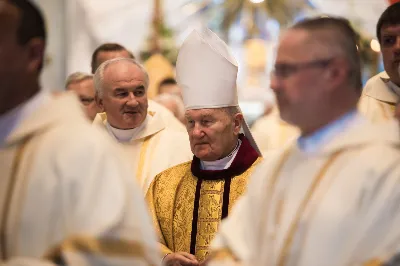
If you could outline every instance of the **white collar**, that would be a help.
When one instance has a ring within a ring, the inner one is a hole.
[[[351,111],[320,129],[311,135],[304,137],[299,137],[297,141],[299,149],[304,152],[309,153],[313,153],[319,150],[322,146],[330,141],[337,135],[342,132],[356,120],[361,117],[357,111]]]
[[[221,170],[226,169],[230,167],[237,154],[242,143],[243,142],[239,139],[238,138],[238,143],[233,151],[227,156],[221,159],[214,161],[200,161],[201,168],[204,170]]]
[[[150,118],[151,119],[149,115],[146,115],[146,117],[144,121],[137,127],[132,129],[119,129],[111,126],[107,120],[106,124],[107,130],[120,142],[129,142],[140,133],[149,122]]]
[[[32,97],[27,101],[19,105],[6,113],[0,117],[0,147],[4,144],[7,138],[22,122],[24,120],[31,114],[34,112],[51,98],[49,92],[40,91]]]

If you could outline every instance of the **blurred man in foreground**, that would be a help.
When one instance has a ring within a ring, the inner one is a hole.
[[[275,67],[271,81],[271,88],[275,91],[282,119],[300,128],[301,135],[284,150],[264,155],[268,158],[259,166],[251,177],[247,192],[238,203],[227,220],[223,222],[213,245],[213,258],[210,265],[268,265],[316,266],[377,265],[398,251],[400,240],[400,214],[398,200],[400,196],[399,178],[400,174],[399,127],[395,120],[384,126],[374,125],[357,111],[357,103],[361,86],[361,71],[356,34],[345,19],[323,17],[308,19],[297,23],[284,34],[279,44]]]
[[[43,64],[46,39],[45,24],[41,12],[28,0],[0,0],[0,260],[0,264],[16,265],[155,265],[159,260],[155,238],[139,188],[131,181],[128,168],[115,146],[106,135],[92,127],[88,122],[76,97],[71,93],[62,93],[57,96],[40,91],[39,77]]]

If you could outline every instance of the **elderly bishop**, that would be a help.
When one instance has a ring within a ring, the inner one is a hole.
[[[236,83],[238,67],[226,44],[213,33],[209,29],[200,31],[193,31],[185,41],[179,52],[177,64],[177,74],[178,82],[182,89],[185,108],[186,124],[192,151],[194,155],[193,160],[179,165],[164,171],[155,178],[147,193],[146,199],[149,204],[154,222],[164,254],[164,265],[197,265],[207,257],[208,249],[222,219],[227,217],[232,207],[245,190],[248,178],[261,157],[257,147],[250,133],[238,106]],[[240,134],[242,128],[245,134]]]

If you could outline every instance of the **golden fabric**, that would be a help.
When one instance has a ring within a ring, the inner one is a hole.
[[[192,229],[193,214],[196,190],[198,182],[198,178],[194,176],[191,171],[191,161],[171,168],[156,176],[146,196],[151,212],[159,240],[163,247],[163,252],[190,252]],[[209,247],[217,231],[221,221],[223,201],[224,187],[225,183],[224,179],[220,180],[206,180],[202,179],[198,208],[197,233],[195,247],[195,256],[199,261],[203,261],[208,255],[209,251]],[[256,164],[260,162],[260,157],[243,174],[236,176],[231,179],[228,210],[230,212],[235,202],[245,191],[249,175],[251,174]]]

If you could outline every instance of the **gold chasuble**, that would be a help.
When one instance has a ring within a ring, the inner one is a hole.
[[[195,156],[193,160],[168,169],[156,176],[148,191],[146,198],[150,208],[156,230],[162,247],[163,255],[174,252],[187,252],[196,256],[197,260],[202,261],[206,258],[209,252],[209,247],[218,229],[221,220],[228,216],[230,211],[237,200],[245,191],[248,179],[256,165],[261,159],[244,135],[239,135],[242,143],[234,160],[229,168],[222,170],[202,170],[200,160]]]

